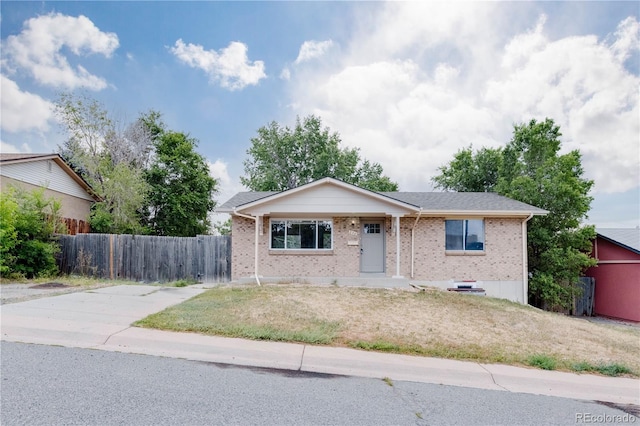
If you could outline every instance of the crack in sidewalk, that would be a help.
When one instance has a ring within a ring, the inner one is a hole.
[[[478,363],[477,365],[478,365],[487,372],[490,376],[494,384],[499,387],[505,390],[510,392],[510,390],[496,382],[496,381],[493,374],[483,365]]]
[[[94,348],[96,348],[100,346],[105,346],[110,339],[114,336],[127,330],[133,327],[131,326],[130,325],[109,335],[108,335],[104,342],[98,345],[94,346]]]
[[[302,366],[303,364],[306,347],[308,345],[303,345],[302,354],[301,353],[300,363],[298,368],[297,371],[302,371]]]

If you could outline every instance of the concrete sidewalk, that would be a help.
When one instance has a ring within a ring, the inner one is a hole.
[[[179,358],[209,362],[332,374],[391,379],[554,396],[576,399],[640,405],[640,380],[627,378],[615,378],[531,369],[507,366],[361,351],[352,349],[236,339],[131,327],[132,322],[199,294],[206,289],[193,287],[175,288],[139,285],[111,287],[0,306],[1,339],[7,341],[56,345]]]

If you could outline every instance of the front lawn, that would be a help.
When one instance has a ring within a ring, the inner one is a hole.
[[[394,289],[373,289],[346,287],[319,287],[304,285],[269,285],[260,287],[220,287],[212,289],[181,304],[152,315],[134,324],[142,327],[234,337],[328,345],[491,363],[533,366],[539,368],[591,372],[614,375],[637,375],[640,371],[640,328],[622,325],[593,323],[585,319],[569,317],[498,299],[453,293],[434,289],[423,292]]]

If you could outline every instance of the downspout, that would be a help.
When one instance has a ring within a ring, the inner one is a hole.
[[[414,250],[415,238],[415,229],[422,213],[422,207],[421,207],[418,213],[418,215],[411,230],[411,269],[410,276],[412,280],[414,278],[415,248]]]
[[[523,264],[523,301],[525,305],[528,305],[528,262],[527,239],[527,223],[533,216],[532,212],[522,223],[522,232],[523,244],[522,248]]]
[[[258,223],[260,216],[252,216],[239,213],[234,209],[234,214],[241,217],[254,220],[255,224],[255,237],[254,260],[254,272],[256,281],[259,287],[261,285],[258,273],[258,269],[259,261],[258,257],[259,249],[259,223]]]

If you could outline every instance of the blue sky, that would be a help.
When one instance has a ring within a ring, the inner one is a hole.
[[[239,182],[250,141],[259,127],[275,121],[292,127],[296,116],[319,115],[324,124],[340,134],[344,146],[360,148],[362,157],[382,164],[384,171],[406,191],[432,191],[430,179],[462,147],[502,146],[510,140],[513,124],[551,117],[562,127],[564,151],[580,149],[586,176],[595,180],[594,199],[588,221],[602,227],[635,227],[640,225],[640,117],[638,88],[640,84],[640,20],[637,2],[391,2],[0,2],[2,100],[0,144],[2,152],[55,152],[63,137],[49,108],[60,91],[81,91],[102,102],[114,117],[128,123],[150,108],[161,112],[170,129],[187,132],[199,141],[198,151],[209,161],[212,174],[220,180],[219,204],[243,189]]]

